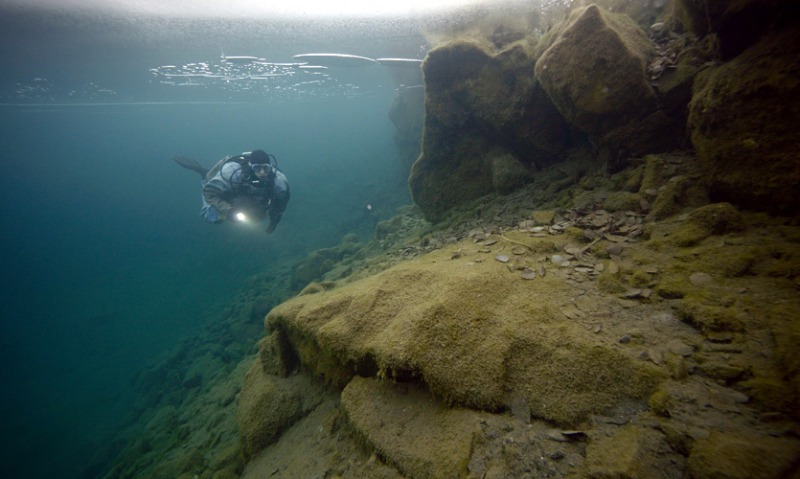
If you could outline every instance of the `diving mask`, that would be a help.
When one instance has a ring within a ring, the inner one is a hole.
[[[271,174],[272,169],[271,165],[267,163],[258,163],[256,164],[251,164],[250,166],[254,174],[258,177],[262,179],[267,177]]]

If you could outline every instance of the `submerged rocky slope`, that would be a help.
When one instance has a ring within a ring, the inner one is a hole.
[[[796,208],[800,161],[791,149],[787,118],[796,119],[797,72],[796,35],[786,4],[743,2],[720,9],[715,3],[678,1],[661,11],[663,20],[643,29],[633,18],[593,5],[579,8],[543,35],[523,34],[507,42],[485,37],[461,38],[431,50],[423,65],[426,86],[424,140],[409,181],[414,201],[428,220],[451,222],[449,233],[424,237],[411,252],[424,254],[363,279],[315,284],[269,313],[259,356],[246,376],[237,418],[248,464],[244,477],[260,477],[267,469],[290,478],[297,470],[274,453],[280,432],[313,409],[302,390],[315,380],[328,385],[333,395],[313,402],[335,412],[336,425],[320,429],[320,436],[340,435],[342,427],[377,454],[364,464],[322,459],[315,470],[320,477],[609,477],[784,477],[800,474],[800,443],[797,419],[800,364],[794,354],[800,339]],[[752,33],[748,39],[731,39],[732,24]],[[785,218],[746,212],[742,207],[790,216]],[[776,111],[776,123],[762,117],[766,110]],[[753,25],[767,17],[774,21],[768,26]],[[303,419],[287,433],[305,427]],[[716,33],[710,24],[727,25]]]
[[[535,187],[504,197],[487,198],[464,211],[480,213],[481,219],[465,219],[414,246],[417,251],[441,240],[441,247],[347,284],[318,283],[272,310],[266,320],[269,333],[244,382],[238,413],[239,429],[249,461],[243,477],[262,477],[268,470],[281,476],[370,477],[687,477],[783,477],[796,470],[800,449],[797,418],[798,362],[793,352],[797,346],[800,299],[797,290],[799,228],[788,219],[741,212],[728,203],[680,207],[680,203],[703,201],[672,193],[670,187],[693,161],[693,157],[649,156],[645,165],[613,175],[583,172],[575,185],[550,191],[571,207],[540,210]],[[658,220],[629,200],[652,188],[659,192],[652,203],[676,209],[677,214]],[[317,457],[316,466],[300,466],[286,448],[297,448],[301,457]],[[364,441],[376,455],[370,460],[349,451]],[[317,456],[316,443],[326,443],[331,455]],[[309,394],[315,383],[326,384],[329,392]],[[548,170],[548,180],[562,173]]]
[[[234,477],[517,478],[570,477],[619,478],[800,478],[800,226],[797,215],[800,162],[793,147],[798,98],[797,14],[788,2],[678,0],[622,13],[608,12],[614,1],[577,8],[545,32],[468,36],[439,45],[425,59],[425,123],[421,155],[412,168],[409,183],[416,206],[377,226],[375,238],[366,245],[346,237],[339,246],[313,253],[280,282],[256,280],[227,329],[245,332],[247,319],[269,310],[256,356],[226,367],[223,379],[149,405],[150,424],[108,477]],[[286,301],[295,287],[306,285],[300,294]],[[197,388],[189,374],[185,388]]]

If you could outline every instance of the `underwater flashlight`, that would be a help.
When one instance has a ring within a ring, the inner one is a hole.
[[[247,222],[247,217],[244,213],[240,212],[237,212],[235,215],[236,220],[239,222]]]

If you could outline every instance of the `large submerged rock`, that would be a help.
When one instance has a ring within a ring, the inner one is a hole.
[[[375,446],[381,454],[399,467],[407,477],[451,478],[456,479],[466,476],[473,442],[480,430],[480,421],[488,416],[479,412],[461,408],[452,408],[440,403],[432,403],[426,392],[413,385],[397,387],[384,381],[356,377],[352,380],[342,393],[342,404],[349,418],[358,430],[363,432],[369,442]]]
[[[520,164],[515,169],[523,171],[522,179],[538,168],[551,164],[558,159],[568,142],[570,129],[535,79],[533,54],[526,40],[516,42],[498,53],[490,43],[473,40],[460,40],[432,49],[423,64],[426,89],[424,135],[421,155],[412,168],[409,183],[413,199],[429,219],[438,220],[448,209],[496,190],[493,179],[504,174],[495,172],[494,150],[501,148],[511,153]],[[508,169],[508,164],[501,164],[501,168]]]
[[[657,106],[655,93],[647,81],[645,67],[653,49],[648,39],[635,23],[627,17],[614,15],[603,11],[595,4],[573,11],[552,45],[542,54],[536,65],[536,77],[563,116],[572,124],[584,131],[596,135],[603,135],[654,112]]]
[[[800,183],[800,157],[797,151],[796,131],[800,113],[800,33],[795,29],[767,38],[732,61],[703,71],[696,77],[689,118],[693,142],[699,159],[703,164],[712,197],[742,205],[785,213],[795,214],[800,203],[797,188]]]
[[[645,397],[659,381],[660,373],[639,360],[621,345],[604,344],[591,332],[567,318],[557,305],[571,296],[571,287],[551,274],[529,284],[497,261],[449,261],[449,253],[440,251],[397,266],[378,275],[338,289],[300,296],[273,309],[267,318],[268,328],[281,333],[297,352],[297,359],[317,374],[342,387],[356,374],[419,382],[444,402],[481,410],[497,410],[519,399],[530,405],[531,415],[557,423],[574,424],[592,413],[603,411],[623,400]]]

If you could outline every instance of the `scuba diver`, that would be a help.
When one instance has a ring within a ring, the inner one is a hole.
[[[227,156],[221,160],[212,168],[208,170],[194,160],[183,156],[174,156],[173,160],[183,167],[196,172],[203,178],[202,188],[203,206],[200,214],[210,223],[217,224],[227,221],[236,222],[260,221],[269,216],[269,224],[265,230],[267,234],[271,234],[280,220],[290,198],[290,192],[287,177],[278,169],[276,157],[261,150],[256,150],[233,156]]]

